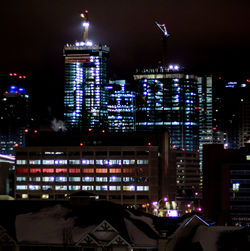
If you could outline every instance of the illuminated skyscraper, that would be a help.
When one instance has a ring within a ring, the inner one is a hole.
[[[197,78],[195,75],[187,74],[180,70],[178,66],[170,65],[167,71],[160,69],[149,69],[136,73],[134,77],[138,84],[138,97],[136,119],[136,130],[141,131],[161,131],[165,130],[169,132],[171,147],[188,150],[199,150],[199,102],[198,95]]]
[[[107,116],[107,110],[105,109],[106,101],[106,96],[104,87],[107,82],[107,62],[109,54],[109,47],[95,44],[87,40],[87,31],[89,24],[88,20],[84,19],[83,25],[85,28],[84,37],[84,41],[78,42],[74,44],[66,44],[64,48],[65,64],[65,76],[64,99],[64,120],[69,129],[78,129],[83,130],[105,128],[105,123]],[[85,13],[80,16],[84,17]]]

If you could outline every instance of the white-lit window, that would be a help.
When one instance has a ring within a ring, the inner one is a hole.
[[[16,190],[27,190],[27,185],[17,185],[16,188]]]
[[[80,182],[81,180],[81,178],[79,177],[69,177],[69,181],[72,182]]]
[[[67,181],[67,177],[65,177],[59,176],[61,177],[56,177],[56,182],[66,182]]]
[[[22,194],[22,199],[27,199],[28,198],[28,194]]]
[[[39,177],[29,177],[29,181],[31,181],[40,182],[41,178]]]
[[[126,165],[135,164],[135,160],[123,160],[123,164]]]
[[[62,165],[67,164],[67,160],[56,160],[54,161],[55,165]]]
[[[111,182],[121,182],[121,177],[117,177],[113,176],[114,177],[110,177],[109,180]]]
[[[29,164],[34,165],[41,164],[41,160],[29,160]]]
[[[82,160],[82,165],[94,165],[94,160],[89,160],[86,159]]]
[[[250,160],[250,155],[247,155],[246,158],[246,160]]]
[[[135,178],[133,177],[123,177],[123,182],[134,182],[135,180]]]
[[[29,185],[29,190],[40,190],[41,188],[41,186],[37,185]]]
[[[67,186],[55,186],[55,190],[67,190]]]
[[[96,189],[97,191],[102,190],[108,190],[108,186],[106,185],[102,185],[104,186],[96,186]]]
[[[123,190],[126,191],[135,191],[135,186],[131,185],[132,186],[123,186]]]
[[[238,192],[240,187],[240,183],[233,183],[233,191]]]
[[[94,190],[94,186],[82,186],[82,190]]]
[[[119,186],[109,186],[109,190],[112,191],[120,191],[121,189],[121,187]]]
[[[119,160],[109,160],[108,163],[110,165],[121,165],[121,162],[123,161]]]
[[[108,180],[108,178],[106,177],[96,177],[96,182],[107,182]]]
[[[25,160],[16,160],[16,164],[22,165],[27,164],[27,161]]]
[[[85,182],[94,182],[94,177],[82,177],[82,181]]]
[[[103,165],[104,163],[104,161],[102,160],[96,160],[96,164],[99,165]]]
[[[149,186],[137,186],[136,190],[137,188],[137,191],[148,191],[149,190]]]
[[[49,199],[49,194],[42,194],[41,198],[44,199]]]
[[[79,165],[80,164],[80,160],[69,160],[69,164],[74,164]]]
[[[69,186],[69,190],[81,190],[81,186]]]
[[[55,178],[52,176],[48,177],[42,177],[42,181],[45,182],[53,182]]]
[[[42,164],[47,165],[53,165],[54,164],[54,160],[42,160]]]
[[[52,190],[52,186],[50,185],[44,185],[43,187],[42,185],[42,190]]]
[[[22,182],[20,181],[26,181],[26,177],[16,177],[16,181]]]

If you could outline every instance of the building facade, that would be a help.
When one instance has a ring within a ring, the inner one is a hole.
[[[168,131],[170,135],[170,143],[172,147],[188,150],[197,150],[199,147],[199,103],[197,83],[197,77],[194,75],[187,74],[180,70],[178,66],[170,65],[168,71],[161,71],[161,69],[150,69],[139,72],[134,75],[134,79],[138,85],[137,109],[136,118],[136,130],[141,131]]]
[[[130,204],[137,205],[150,202],[158,199],[163,196],[168,196],[171,200],[175,200],[175,175],[171,176],[171,169],[175,170],[175,166],[171,167],[168,165],[170,160],[167,134],[163,134],[156,136],[151,136],[142,135],[138,137],[135,135],[124,135],[123,139],[113,135],[109,137],[98,137],[99,141],[104,141],[98,145],[92,146],[88,145],[90,141],[85,135],[86,141],[79,146],[52,146],[48,147],[42,146],[31,146],[16,149],[16,186],[15,197],[18,199],[66,199],[67,195],[77,191],[86,190],[106,199],[124,204]],[[158,143],[152,139],[159,137]],[[145,142],[145,138],[151,140],[151,142]]]
[[[64,105],[64,119],[68,129],[79,129],[85,131],[89,129],[106,128],[107,116],[105,86],[107,83],[107,64],[109,52],[109,47],[95,44],[94,45],[90,42],[77,42],[72,45],[68,44],[64,47],[65,67]]]

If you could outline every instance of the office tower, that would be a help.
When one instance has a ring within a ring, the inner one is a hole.
[[[83,25],[85,28],[84,37],[83,41],[77,42],[74,44],[67,44],[64,46],[65,68],[64,104],[64,119],[68,129],[78,129],[82,130],[106,128],[107,117],[106,102],[106,95],[104,86],[107,84],[107,64],[109,53],[109,47],[95,44],[88,40],[86,35],[89,24],[88,20],[84,20]]]
[[[134,78],[137,83],[138,87],[136,122],[136,130],[141,131],[161,131],[165,130],[169,132],[170,136],[170,143],[173,148],[176,148],[190,150],[199,150],[199,103],[197,83],[197,77],[194,75],[188,74],[178,68],[179,66],[170,65],[167,71],[160,68],[158,69],[149,69],[138,72],[134,75]]]
[[[65,133],[57,134],[59,133],[42,134],[27,140],[27,146],[16,150],[16,188],[15,197],[19,199],[65,199],[67,195],[77,191],[87,191],[109,200],[123,204],[138,205],[151,202],[167,196],[172,202],[175,198],[176,169],[174,161],[170,166],[171,158],[169,151],[168,133],[124,133],[119,135],[112,133],[92,133],[87,132],[81,134]]]
[[[127,90],[127,86],[125,80],[117,80],[115,81],[109,81],[109,85],[106,87],[107,93],[107,100],[108,122],[108,130],[115,132],[128,132],[135,131],[135,92]]]
[[[18,146],[23,146],[25,143],[25,138],[24,136],[26,127],[28,126],[30,118],[29,107],[29,95],[27,95],[24,88],[18,88],[17,86],[11,85],[9,91],[4,92],[1,96],[0,103],[1,108],[0,113],[0,152],[3,154],[14,155],[14,149],[15,145]]]

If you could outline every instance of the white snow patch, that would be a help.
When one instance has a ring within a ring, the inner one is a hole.
[[[124,219],[128,232],[130,240],[137,246],[146,247],[150,246],[151,247],[157,247],[157,240],[149,238],[149,237],[140,230],[130,221],[126,219]]]
[[[55,205],[57,206],[41,209],[39,212],[17,215],[15,224],[16,228],[16,236],[18,241],[21,242],[40,243],[61,244],[67,242],[75,242],[79,240],[83,235],[90,228],[86,229],[78,227],[75,227],[75,219],[71,217],[66,219],[65,216],[71,211],[59,205]]]

